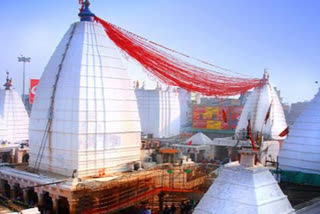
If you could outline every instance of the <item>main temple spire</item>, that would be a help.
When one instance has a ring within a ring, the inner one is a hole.
[[[79,14],[78,14],[80,17],[80,21],[93,21],[95,16],[95,14],[91,12],[89,8],[90,4],[89,0],[85,0],[85,2],[83,4],[82,9],[81,9]]]

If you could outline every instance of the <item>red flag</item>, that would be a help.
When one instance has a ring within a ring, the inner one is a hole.
[[[222,113],[223,120],[225,123],[229,122],[227,120],[227,115],[224,109],[223,108]]]
[[[256,151],[257,151],[256,147],[255,146],[254,139],[253,141],[252,133],[250,133],[249,136],[252,146],[253,150]]]
[[[247,134],[249,138],[252,145],[253,150],[256,151],[258,150],[256,149],[252,134],[251,129],[251,123],[250,119],[248,119]]]
[[[30,79],[30,86],[29,99],[29,103],[32,104],[33,104],[34,98],[36,91],[37,86],[39,82],[39,79]]]
[[[282,131],[279,135],[281,137],[287,136],[289,133],[289,125],[287,128]]]
[[[273,101],[274,100],[272,100],[268,109],[267,113],[265,117],[265,124],[266,124],[270,116],[271,109]]]
[[[83,0],[79,0],[79,3],[81,6],[80,10],[79,8],[81,14],[82,11],[83,13],[84,8],[84,4]]]
[[[190,141],[189,140],[188,145],[192,145],[192,141]]]

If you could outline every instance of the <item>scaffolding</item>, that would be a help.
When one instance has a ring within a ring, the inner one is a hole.
[[[187,167],[175,167],[170,164],[166,164],[144,171],[139,171],[122,175],[122,176],[106,182],[98,181],[89,181],[79,183],[74,193],[78,196],[79,201],[76,212],[89,214],[98,213],[112,213],[138,204],[142,202],[147,202],[150,206],[155,207],[155,204],[159,204],[157,209],[161,210],[163,205],[163,195],[167,193],[204,193],[210,184],[205,180],[211,179],[213,174],[211,172],[216,168],[208,168],[195,165]]]

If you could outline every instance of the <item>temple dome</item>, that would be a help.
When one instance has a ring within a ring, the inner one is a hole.
[[[17,143],[21,141],[28,140],[29,118],[27,112],[19,94],[13,89],[4,90],[6,89],[1,89],[0,92],[0,140],[5,141],[12,143]]]
[[[72,24],[55,51],[44,71],[38,85],[30,120],[30,167],[36,166],[39,150],[43,142],[43,137],[46,131],[50,109],[52,106],[52,124],[46,141],[46,146],[41,159],[40,169],[67,176],[71,176],[75,168],[78,176],[94,176],[114,172],[125,171],[131,168],[132,164],[140,159],[140,134],[141,130],[136,98],[127,70],[124,65],[122,56],[115,44],[110,40],[101,24],[86,20]]]
[[[255,88],[248,97],[240,117],[240,119],[236,128],[236,134],[239,138],[242,131],[247,129],[248,119],[252,120],[251,121],[252,131],[253,134],[262,131],[264,136],[266,140],[284,140],[287,136],[281,137],[278,135],[287,128],[287,125],[282,105],[279,98],[278,94],[268,81],[262,86]],[[271,106],[270,116],[265,125],[265,118],[267,114],[270,104]]]
[[[307,173],[316,174],[320,174],[320,110],[320,88],[319,91],[303,112],[300,115],[295,122],[290,128],[290,133],[284,144],[279,156],[279,160],[280,168],[284,170],[297,171]]]

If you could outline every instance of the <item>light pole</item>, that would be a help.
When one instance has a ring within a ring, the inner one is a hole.
[[[18,58],[18,62],[22,62],[23,64],[23,86],[22,95],[23,103],[25,103],[25,97],[24,99],[25,93],[25,64],[26,62],[30,62],[31,58],[30,57],[26,57],[22,55],[19,57]]]

